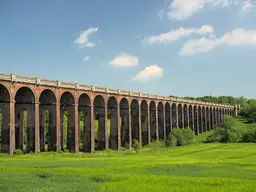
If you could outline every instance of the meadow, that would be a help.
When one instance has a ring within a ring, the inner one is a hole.
[[[182,191],[186,192],[195,191],[217,191],[221,192],[231,191],[235,192],[242,191],[246,191],[251,192],[256,191],[256,144],[250,143],[245,143],[223,144],[215,143],[217,144],[196,144],[182,147],[162,148],[154,146],[144,148],[137,154],[133,151],[129,151],[125,150],[120,152],[110,151],[97,152],[94,154],[89,154],[51,153],[29,154],[22,156],[6,156],[0,157],[0,191],[6,192],[13,191],[73,191],[155,191]]]
[[[156,142],[142,148],[138,154],[133,150],[122,149],[121,151],[98,151],[92,154],[88,153],[79,153],[75,154],[64,152],[47,152],[17,156],[9,156],[6,154],[0,154],[0,192],[6,192],[16,191],[23,192],[50,192],[63,191],[67,192],[86,191],[102,191],[106,192],[121,191],[137,191],[141,192],[146,191],[157,191],[192,192],[205,191],[209,192],[213,191],[224,192],[256,192],[256,143],[210,143],[212,144],[201,143],[214,131],[210,131],[196,136],[196,144],[178,147],[170,147],[166,148],[162,142]],[[251,129],[256,129],[256,124],[246,124],[238,120],[233,128],[241,131],[245,131]]]

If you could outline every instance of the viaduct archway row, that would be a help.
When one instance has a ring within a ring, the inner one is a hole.
[[[175,98],[155,96],[134,93],[111,89],[100,88],[91,86],[89,90],[88,85],[80,85],[47,80],[41,80],[37,78],[25,77],[4,74],[0,74],[0,152],[12,154],[17,148],[29,152],[68,150],[71,152],[93,152],[96,150],[110,149],[118,150],[122,147],[132,147],[132,140],[137,139],[143,146],[155,140],[165,140],[173,128],[184,128],[189,127],[197,134],[211,130],[220,125],[223,121],[224,115],[236,115],[236,108],[233,106],[199,102]]]

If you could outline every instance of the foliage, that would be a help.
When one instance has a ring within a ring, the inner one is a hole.
[[[241,109],[240,108],[239,116],[246,119],[248,123],[256,123],[256,100],[254,99],[249,99],[242,97],[223,96],[216,97],[214,96],[204,96],[202,97],[184,97],[185,99],[196,100],[205,102],[220,103],[218,104],[240,105]]]
[[[139,151],[142,147],[140,143],[139,144],[138,140],[134,139],[133,142],[133,148],[136,152],[137,154]]]
[[[256,129],[252,130],[249,130],[242,135],[242,141],[245,142],[255,142],[256,144]]]
[[[194,143],[195,141],[195,135],[193,131],[189,128],[184,129],[174,128],[170,134],[169,133],[168,140],[170,140],[170,145],[173,146],[180,146]]]
[[[23,155],[24,153],[21,149],[17,149],[14,151],[14,155]]]
[[[152,149],[150,150],[161,150],[165,148],[166,147],[165,142],[160,140],[157,140],[150,143],[150,144],[145,147]]]
[[[237,122],[233,117],[229,116],[225,116],[224,119],[224,121],[220,127],[215,129],[212,134],[207,137],[206,140],[207,143],[214,142],[232,143],[234,143],[238,141],[240,137],[241,136],[239,131],[238,130],[234,128]]]

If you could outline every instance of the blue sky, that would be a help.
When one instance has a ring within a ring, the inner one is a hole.
[[[243,96],[256,99],[256,55],[256,10],[254,2],[247,1],[217,0],[135,0],[126,1],[114,0],[104,1],[100,0],[86,1],[82,0],[72,1],[51,0],[37,1],[28,0],[24,1],[4,0],[0,2],[0,21],[1,25],[0,36],[0,71],[17,74],[71,82],[82,83],[113,88],[160,95],[194,96],[213,95],[217,96],[224,95]]]

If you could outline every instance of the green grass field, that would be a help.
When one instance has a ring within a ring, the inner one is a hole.
[[[13,191],[66,191],[141,191],[182,191],[186,192],[211,191],[233,191],[231,192],[246,191],[251,192],[256,191],[256,144],[236,143],[238,144],[195,144],[195,145],[158,150],[154,150],[150,148],[144,148],[137,154],[132,151],[124,151],[118,152],[112,151],[102,152],[98,152],[94,154],[45,153],[30,155],[9,157],[9,156],[0,157],[0,191],[6,192]]]

